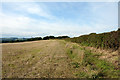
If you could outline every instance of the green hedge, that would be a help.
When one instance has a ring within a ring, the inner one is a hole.
[[[74,42],[78,43],[82,43],[80,44],[83,45],[90,46],[98,48],[109,49],[118,50],[120,43],[120,29],[116,30],[118,31],[114,31],[105,33],[98,34],[94,33],[92,33],[88,35],[83,35],[79,37],[69,38],[65,39],[65,40]]]

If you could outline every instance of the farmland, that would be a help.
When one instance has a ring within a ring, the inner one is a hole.
[[[36,41],[25,42],[13,43],[2,43],[2,77],[5,78],[88,78],[86,77],[92,78],[96,78],[105,77],[112,78],[110,77],[117,78],[118,76],[118,55],[117,51],[108,51],[97,49],[96,48],[83,46],[76,43],[66,41],[62,40],[40,40]]]

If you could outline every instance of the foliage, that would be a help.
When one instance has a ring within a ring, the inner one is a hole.
[[[56,37],[52,36],[48,36],[41,38],[41,37],[27,38],[0,38],[0,43],[7,43],[20,42],[30,41],[43,40],[55,39],[59,39],[70,38],[67,36],[60,36]]]
[[[85,66],[88,66],[89,65],[92,71],[93,70],[97,70],[98,72],[98,74],[94,75],[94,77],[98,78],[109,77],[113,77],[111,78],[115,77],[114,78],[118,76],[117,73],[118,75],[118,70],[115,70],[114,66],[111,64],[103,60],[98,59],[94,54],[94,53],[89,52],[91,51],[85,50],[85,52],[84,59],[82,60],[84,60],[82,64]]]
[[[33,38],[27,39],[27,41],[33,41],[38,40],[42,40],[42,38],[40,37],[37,37]]]
[[[47,36],[42,39],[44,40],[55,39],[59,39],[70,38],[67,36],[60,36],[56,37],[52,36]]]
[[[107,60],[100,59],[100,56],[102,56],[102,54],[93,53],[91,50],[84,48],[78,46],[78,47],[74,45],[73,46],[69,46],[71,47],[67,49],[67,54],[68,56],[71,60],[71,64],[74,69],[78,70],[80,70],[74,73],[77,77],[84,78],[91,78],[91,80],[100,78],[117,78],[118,76],[119,70],[115,68],[117,67],[112,64],[106,61]],[[80,54],[78,51],[76,50],[80,50]]]
[[[120,43],[120,29],[116,30],[118,31],[113,31],[111,32],[98,34],[94,33],[92,33],[88,35],[83,35],[78,37],[70,38],[65,39],[65,40],[74,42],[79,43],[82,45],[90,46],[98,48],[107,49],[109,49],[118,50]]]

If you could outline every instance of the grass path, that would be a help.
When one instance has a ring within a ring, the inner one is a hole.
[[[13,78],[11,77],[18,78],[16,77],[23,78],[61,78],[68,78],[87,77],[95,77],[99,74],[100,70],[98,69],[102,68],[96,67],[96,69],[91,69],[94,67],[89,64],[90,65],[83,64],[85,56],[86,50],[84,49],[80,46],[74,43],[66,42],[62,40],[47,40],[43,41],[36,41],[28,42],[14,43],[10,43],[2,44],[2,68],[2,73],[4,78]],[[101,62],[102,61],[98,61],[101,65],[99,66],[102,66]],[[92,60],[86,57],[86,62],[88,59],[90,60]],[[93,56],[94,55],[90,56],[93,57]],[[110,69],[112,69],[111,66]],[[98,63],[97,65],[99,65]]]

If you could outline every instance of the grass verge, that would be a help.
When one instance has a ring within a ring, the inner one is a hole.
[[[118,78],[118,76],[119,70],[116,70],[114,66],[110,63],[104,60],[99,59],[99,56],[101,56],[95,53],[93,53],[89,50],[84,49],[86,48],[82,48],[77,46],[77,48],[74,44],[74,46],[71,47],[73,48],[69,48],[67,52],[68,55],[72,61],[72,65],[74,69],[78,69],[79,67],[79,71],[76,72],[75,75],[81,78],[81,77],[85,78],[89,77],[87,78]],[[78,52],[78,53],[75,52],[76,48],[77,50],[79,49],[80,51],[84,51],[83,55],[78,55],[83,53]],[[83,56],[83,58],[80,57]]]

